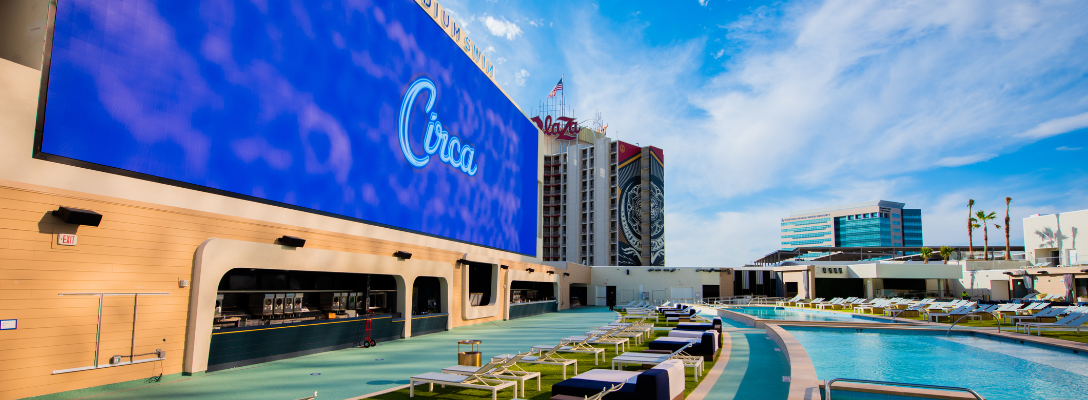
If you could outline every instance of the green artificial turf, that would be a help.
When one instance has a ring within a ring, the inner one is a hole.
[[[541,391],[536,391],[536,380],[528,381],[524,399],[541,400],[548,400],[551,396],[551,387],[563,380],[561,366],[555,366],[531,364],[518,364],[526,371],[541,372]],[[442,388],[436,384],[433,392],[427,392],[427,385],[420,385],[415,388],[415,397],[431,398],[442,400],[477,400],[481,398],[490,398],[492,392],[483,390],[469,389],[452,386]],[[592,369],[611,369],[611,359],[616,356],[613,346],[598,346],[607,350],[605,354],[598,365],[594,365],[593,355],[589,354],[565,353],[558,354],[565,358],[578,360],[578,372],[585,372]],[[381,400],[409,400],[409,390],[407,388],[372,397]],[[648,343],[658,337],[667,336],[667,331],[655,331],[651,337],[638,346],[632,345],[627,352],[638,352],[648,349]],[[690,368],[685,368],[685,397],[695,389],[699,382],[692,379]],[[510,399],[513,393],[512,389],[508,388],[501,391],[498,396],[501,399]],[[706,372],[711,370],[717,361],[712,362],[705,362],[703,374],[700,380],[706,376]],[[643,368],[635,365],[629,365],[623,370],[636,371]],[[572,367],[568,367],[568,379],[576,375]],[[520,390],[515,398],[521,398]]]

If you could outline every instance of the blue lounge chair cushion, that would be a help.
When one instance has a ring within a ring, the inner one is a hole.
[[[708,330],[712,329],[717,330],[718,333],[721,333],[721,316],[714,316],[714,323],[690,322],[683,322],[677,325],[677,327],[672,329],[689,330]]]
[[[552,387],[552,396],[563,395],[574,396],[580,398],[594,395],[610,387],[615,384],[614,382],[600,381],[571,378],[555,384]],[[636,385],[625,384],[621,389],[605,396],[603,400],[634,400]]]
[[[693,355],[704,356],[705,360],[712,361],[716,355],[718,346],[716,342],[714,333],[708,332],[703,334],[701,338],[684,352]],[[667,338],[662,338],[656,339],[648,344],[648,348],[652,350],[665,350],[673,352],[684,346],[689,338]]]
[[[652,368],[635,376],[632,385],[631,379],[626,380],[626,384],[619,390],[605,396],[603,400],[670,400],[670,384],[669,373],[667,369]],[[584,379],[577,376],[558,383],[552,386],[552,396],[563,395],[581,397],[592,396],[618,383],[613,380],[602,380]],[[679,373],[683,373],[682,365]]]

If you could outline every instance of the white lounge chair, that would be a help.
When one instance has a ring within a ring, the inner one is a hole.
[[[624,365],[633,364],[643,365],[648,364],[657,365],[669,360],[674,359],[681,361],[685,368],[691,368],[693,371],[693,379],[697,380],[701,375],[705,364],[704,357],[700,356],[691,356],[684,351],[693,345],[688,343],[679,349],[670,354],[654,353],[631,352],[622,354],[612,359],[612,369],[622,368]]]
[[[480,375],[481,377],[513,381],[519,383],[521,387],[521,397],[525,398],[525,390],[526,382],[535,378],[537,381],[538,391],[541,391],[541,373],[526,371],[516,364],[532,352],[526,352],[505,359],[493,369]],[[465,375],[470,375],[478,371],[478,367],[470,366],[458,365],[442,369],[442,373],[448,374]],[[515,393],[519,390],[515,386]]]
[[[949,322],[953,322],[952,318],[967,315],[971,313],[976,307],[972,304],[961,306],[947,313],[929,313],[927,316],[927,321],[936,322],[941,322],[938,320],[942,317],[946,317],[949,318]]]
[[[878,309],[883,313],[884,307],[891,302],[887,299],[875,299],[869,303],[856,306],[852,308],[853,312],[862,313],[870,312],[875,314]]]
[[[836,309],[841,308],[841,304],[847,299],[841,298],[834,298],[828,302],[814,305],[815,307],[821,310],[826,310],[827,308]]]
[[[992,313],[997,310],[1001,306],[998,304],[988,305],[982,306],[968,313],[967,317],[972,320],[977,318],[980,321],[987,319],[992,319],[994,318]]]
[[[1016,311],[1016,315],[1027,315],[1034,314],[1044,309],[1051,304],[1048,302],[1033,302],[1027,306]]]
[[[1039,318],[1054,318],[1056,319],[1065,314],[1072,312],[1086,312],[1084,311],[1080,311],[1078,307],[1069,308],[1063,307],[1052,307],[1043,310],[1035,314],[1030,315],[1010,316],[1008,318],[1013,325],[1017,325],[1024,322],[1039,322]]]
[[[1025,327],[1025,333],[1030,334],[1031,328],[1035,327],[1040,337],[1041,335],[1041,328],[1076,328],[1078,334],[1081,325],[1088,321],[1088,313],[1070,313],[1070,314],[1053,323],[1024,323],[1018,324],[1015,328],[1018,333],[1019,327]]]
[[[921,313],[928,304],[924,299],[923,301],[905,309],[885,309],[885,314],[890,316],[894,318],[900,316],[904,314],[913,314],[907,316],[917,316],[918,313]]]
[[[513,387],[515,392],[512,396],[517,397],[516,388],[516,382],[484,377],[483,374],[492,370],[501,363],[498,362],[491,362],[479,368],[474,372],[467,375],[463,375],[440,373],[427,373],[410,377],[410,397],[414,397],[414,389],[417,383],[427,383],[429,391],[433,391],[434,384],[437,383],[444,387],[448,385],[476,389],[492,391],[492,400],[497,400],[497,395],[498,391],[509,387]]]
[[[803,298],[803,295],[798,294],[800,295],[797,295],[793,298],[788,300],[780,301],[776,302],[776,306],[787,306],[793,303],[795,303]]]
[[[564,380],[567,376],[567,366],[574,365],[574,373],[578,375],[578,361],[575,359],[568,359],[564,358],[558,354],[558,350],[565,345],[559,344],[547,352],[543,352],[536,356],[527,355],[521,358],[519,362],[532,364],[549,365],[562,366]],[[506,360],[518,356],[511,354],[505,354],[492,357],[492,361],[505,362]]]
[[[604,354],[605,350],[600,348],[596,348],[589,345],[589,341],[594,336],[590,336],[581,342],[573,343],[574,342],[562,343],[565,345],[554,351],[561,353],[571,353],[594,354],[595,365],[599,364],[598,357]],[[553,349],[553,345],[539,345],[532,347],[532,350],[541,353]]]
[[[561,339],[560,342],[580,342],[589,338],[588,344],[610,344],[616,346],[617,354],[619,354],[619,350],[624,349],[628,346],[630,341],[628,338],[616,337],[615,334],[624,328],[620,326],[613,326],[606,330],[602,331],[601,330],[588,332],[584,335],[572,336]]]
[[[825,298],[816,298],[811,301],[807,302],[800,302],[796,304],[799,307],[803,308],[815,306],[817,304],[821,304],[825,302]]]

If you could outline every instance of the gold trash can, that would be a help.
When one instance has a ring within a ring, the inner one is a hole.
[[[480,352],[478,347],[481,342],[480,340],[458,340],[458,365],[481,367],[482,365],[482,353]],[[465,345],[469,346],[469,351],[461,351],[461,345]]]

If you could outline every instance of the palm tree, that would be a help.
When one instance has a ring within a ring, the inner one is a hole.
[[[989,261],[988,246],[988,221],[995,219],[996,217],[994,212],[987,213],[981,209],[980,211],[976,212],[976,218],[979,223],[984,230],[984,259]]]
[[[944,264],[947,264],[947,262],[951,255],[954,251],[954,249],[948,246],[943,246],[939,249],[939,253],[942,257],[944,261]]]
[[[923,258],[925,264],[928,264],[929,259],[934,251],[930,248],[926,247],[923,247],[919,249],[919,252]]]
[[[1009,206],[1011,202],[1011,197],[1006,197],[1006,205],[1005,230],[1006,245],[1005,256],[1005,260],[1011,260],[1011,254],[1009,242],[1010,232],[1009,233],[1010,225]]]
[[[971,218],[972,224],[971,223],[971,228],[972,230],[977,229],[982,227],[982,225],[978,224],[978,220],[975,218]],[[974,256],[972,251],[969,255],[969,259],[974,259]]]
[[[969,247],[968,251],[969,253],[968,257],[973,258],[973,230],[977,228],[975,219],[972,216],[972,208],[975,203],[974,199],[969,199],[968,204],[968,223]]]

